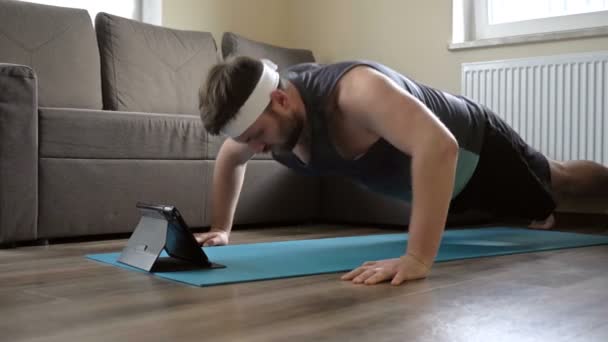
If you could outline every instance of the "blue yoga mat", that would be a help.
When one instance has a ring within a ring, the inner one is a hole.
[[[363,262],[398,257],[404,253],[407,242],[407,233],[331,238],[209,247],[204,249],[211,261],[227,266],[223,269],[197,270],[179,270],[168,272],[153,272],[156,276],[196,286],[205,286],[282,278],[348,271],[361,265]],[[608,244],[608,236],[604,236],[513,228],[484,228],[482,229],[448,230],[444,234],[436,262],[453,260],[541,251],[597,245]],[[91,259],[127,269],[144,272],[117,262],[120,253],[86,255]],[[162,257],[168,257],[163,251]]]

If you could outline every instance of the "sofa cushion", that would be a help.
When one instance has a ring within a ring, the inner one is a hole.
[[[205,183],[209,169],[203,166],[211,161],[189,160],[153,160],[40,158],[40,188],[38,228],[38,238],[46,239],[77,236],[132,232],[141,216],[135,205],[138,201],[154,203],[165,203],[177,206],[190,227],[202,226],[205,219],[205,204],[208,200],[208,188]]]
[[[104,108],[110,110],[163,113],[198,114],[198,90],[210,67],[218,62],[217,48],[211,33],[177,30],[156,26],[100,12],[96,17],[96,28],[101,55]]]
[[[295,64],[311,62],[315,61],[312,51],[303,49],[293,49],[281,47],[249,39],[231,32],[227,32],[223,34],[222,43],[222,57],[225,59],[231,56],[241,56],[243,55],[261,59],[266,58],[271,60],[278,66],[279,70]]]
[[[126,112],[45,108],[39,109],[40,138],[40,156],[47,158],[127,159],[205,159],[209,148],[202,122],[199,117],[190,115],[158,114]]]
[[[86,10],[40,5],[20,1],[2,0],[0,4],[0,62],[27,65],[33,68],[38,78],[38,98],[40,106],[97,109],[102,108],[100,65],[99,54],[92,22]]]

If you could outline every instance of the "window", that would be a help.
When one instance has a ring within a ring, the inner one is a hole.
[[[528,20],[564,16],[578,14],[604,11],[608,10],[608,0],[538,0],[534,1],[524,0],[487,0],[488,24],[493,25]]]
[[[81,0],[27,0],[27,1],[41,4],[65,7],[78,8],[86,9],[91,17],[93,21],[97,13],[104,12],[119,16],[138,20],[157,25],[162,25],[161,10],[161,0],[105,0],[101,1]]]
[[[608,0],[453,0],[454,19],[453,24],[453,43],[507,37],[568,32],[568,37],[573,37],[572,33],[576,31],[587,31],[580,35],[590,36],[589,32],[603,35],[608,33]]]

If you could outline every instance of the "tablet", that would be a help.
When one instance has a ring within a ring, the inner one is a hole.
[[[179,211],[176,207],[168,205],[156,204],[151,204],[138,202],[136,206],[144,216],[156,217],[161,216],[168,222],[166,236],[165,250],[171,257],[197,265],[209,268],[221,268],[226,266],[216,264],[211,262],[201,246],[199,245]]]

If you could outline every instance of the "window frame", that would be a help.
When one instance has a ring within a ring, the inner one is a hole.
[[[453,23],[452,40],[449,46],[451,50],[489,46],[526,43],[587,37],[604,36],[608,35],[608,11],[603,11],[521,21],[490,25],[487,10],[488,0],[452,0],[453,12]]]
[[[531,34],[551,33],[565,31],[585,29],[597,27],[608,26],[608,11],[602,11],[541,18],[495,24],[489,24],[488,5],[488,0],[476,0],[474,6],[474,18],[468,19],[474,21],[475,29],[475,39],[482,39],[498,38]]]

